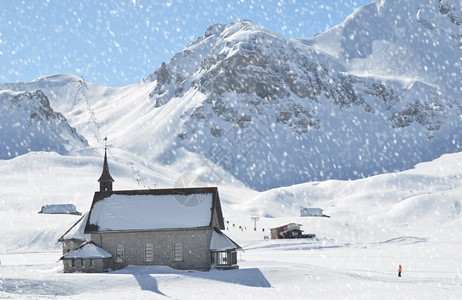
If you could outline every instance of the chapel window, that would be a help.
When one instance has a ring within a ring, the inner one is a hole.
[[[145,262],[152,262],[153,260],[153,243],[146,243],[145,246]]]
[[[177,261],[183,261],[183,244],[181,243],[175,243],[174,246],[174,260]]]
[[[122,244],[117,244],[116,247],[116,262],[123,262],[124,260],[124,245]]]

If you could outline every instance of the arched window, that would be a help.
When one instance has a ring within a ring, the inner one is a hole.
[[[145,246],[145,262],[153,262],[153,243],[146,243]]]
[[[181,243],[175,243],[174,246],[174,261],[183,261],[183,244]]]
[[[116,247],[116,262],[118,262],[119,263],[124,261],[124,244],[117,244]]]

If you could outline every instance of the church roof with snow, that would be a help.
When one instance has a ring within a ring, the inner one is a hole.
[[[99,192],[95,193],[92,205],[85,228],[85,233],[144,231],[201,228],[212,226],[213,217],[217,219],[220,228],[224,229],[223,217],[217,187],[205,187],[203,188],[184,188],[122,191]]]

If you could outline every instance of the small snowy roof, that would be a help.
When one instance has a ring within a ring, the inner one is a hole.
[[[90,241],[91,237],[89,234],[85,234],[84,232],[85,226],[87,222],[88,217],[88,213],[85,213],[81,218],[60,237],[58,241],[62,241],[70,239],[77,239]]]
[[[217,251],[221,251],[237,249],[242,249],[238,244],[233,241],[227,236],[217,228],[215,227],[211,237],[210,250]]]
[[[39,213],[48,214],[79,214],[81,213],[77,212],[76,207],[72,204],[47,204],[49,205],[44,205]]]
[[[319,208],[302,208],[300,211],[300,215],[303,216],[322,216],[323,214],[323,209]]]
[[[86,242],[88,243],[85,243],[75,250],[71,252],[64,255],[61,259],[86,259],[107,258],[111,258],[112,256],[110,253],[91,242]]]
[[[287,227],[287,229],[297,228],[303,226],[302,224],[294,223],[289,223],[287,224],[271,228],[271,230],[274,229],[278,229],[283,227]]]
[[[220,223],[222,223],[222,215],[218,197],[218,193],[216,188],[190,188],[188,189],[137,190],[131,191],[113,191],[109,193],[95,193],[95,195],[87,224],[85,228],[85,233],[119,231],[145,231],[169,229],[179,229],[203,227],[210,226],[212,222],[212,218],[214,207],[217,212],[217,216]]]

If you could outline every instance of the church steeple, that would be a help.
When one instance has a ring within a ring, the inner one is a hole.
[[[111,192],[112,190],[112,184],[114,181],[110,174],[107,159],[107,147],[105,147],[105,153],[103,167],[103,171],[99,179],[98,178],[98,182],[100,182],[100,192]]]

